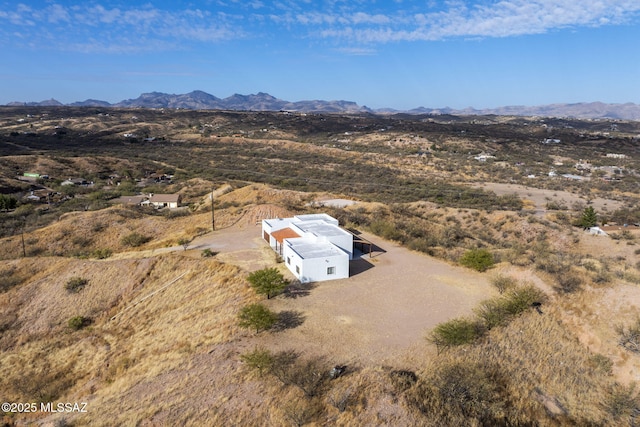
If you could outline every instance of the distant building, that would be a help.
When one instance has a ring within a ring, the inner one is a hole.
[[[300,215],[289,218],[266,219],[262,221],[262,238],[277,252],[281,255],[288,269],[303,283],[345,278],[349,278],[349,262],[353,256],[353,235],[340,227],[336,219],[326,214],[312,214],[308,215]]]
[[[73,185],[78,186],[88,186],[92,184],[94,184],[82,178],[70,178],[60,183],[62,184],[59,185],[64,186],[69,186]]]
[[[181,195],[177,194],[154,194],[149,197],[148,203],[158,208],[167,207],[171,209],[179,207],[181,200]]]

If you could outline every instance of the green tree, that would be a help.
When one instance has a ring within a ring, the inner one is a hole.
[[[586,228],[594,227],[597,223],[597,215],[594,208],[591,206],[587,206],[583,211],[579,220],[579,226]]]
[[[256,348],[252,351],[244,354],[240,356],[241,360],[249,367],[258,371],[260,375],[261,375],[272,367],[274,363],[275,359],[274,355],[268,350],[263,348]]]
[[[249,305],[242,308],[238,316],[239,322],[239,326],[245,328],[255,328],[257,334],[261,331],[270,329],[278,320],[278,315],[263,305],[258,303]]]
[[[250,274],[247,279],[251,285],[258,294],[266,295],[268,299],[277,294],[282,292],[289,283],[279,271],[274,267],[256,271]]]
[[[14,197],[1,194],[0,195],[0,211],[6,211],[11,210],[16,208],[17,204],[17,199]]]

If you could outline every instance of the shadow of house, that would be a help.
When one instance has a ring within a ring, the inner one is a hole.
[[[370,262],[364,257],[358,257],[351,261],[349,267],[349,273],[350,277],[360,274],[374,267],[374,264]]]

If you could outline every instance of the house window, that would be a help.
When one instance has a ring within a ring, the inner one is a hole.
[[[290,257],[287,257],[287,264],[289,264],[290,266],[291,262]]]
[[[327,275],[331,275],[335,274],[335,267],[328,267],[327,270]]]
[[[296,273],[299,274],[300,274],[300,267],[298,266],[296,266]]]

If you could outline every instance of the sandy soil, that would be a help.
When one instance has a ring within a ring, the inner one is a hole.
[[[497,195],[516,194],[523,199],[534,201],[537,211],[546,212],[546,205],[548,201],[555,201],[564,204],[571,210],[575,203],[587,204],[587,199],[575,194],[564,191],[541,189],[522,185],[498,183],[488,183],[481,185],[484,189],[494,191]],[[623,203],[613,200],[600,198],[591,199],[591,205],[598,211],[613,211],[623,206]]]
[[[288,313],[301,324],[275,334],[261,334],[257,339],[270,349],[294,349],[307,354],[329,355],[337,363],[351,363],[355,362],[401,366],[433,350],[424,339],[429,330],[437,324],[452,318],[469,314],[479,302],[497,294],[486,275],[467,270],[407,249],[364,232],[363,236],[383,250],[373,253],[372,259],[366,254],[351,262],[351,278],[316,283],[306,292],[298,293],[296,299],[283,295],[265,302],[275,311]],[[219,252],[219,259],[238,265],[250,271],[274,265],[274,253],[260,237],[261,226],[244,224],[210,234],[194,241],[194,248],[200,249],[207,247]],[[290,278],[294,278],[281,263],[281,270]]]

